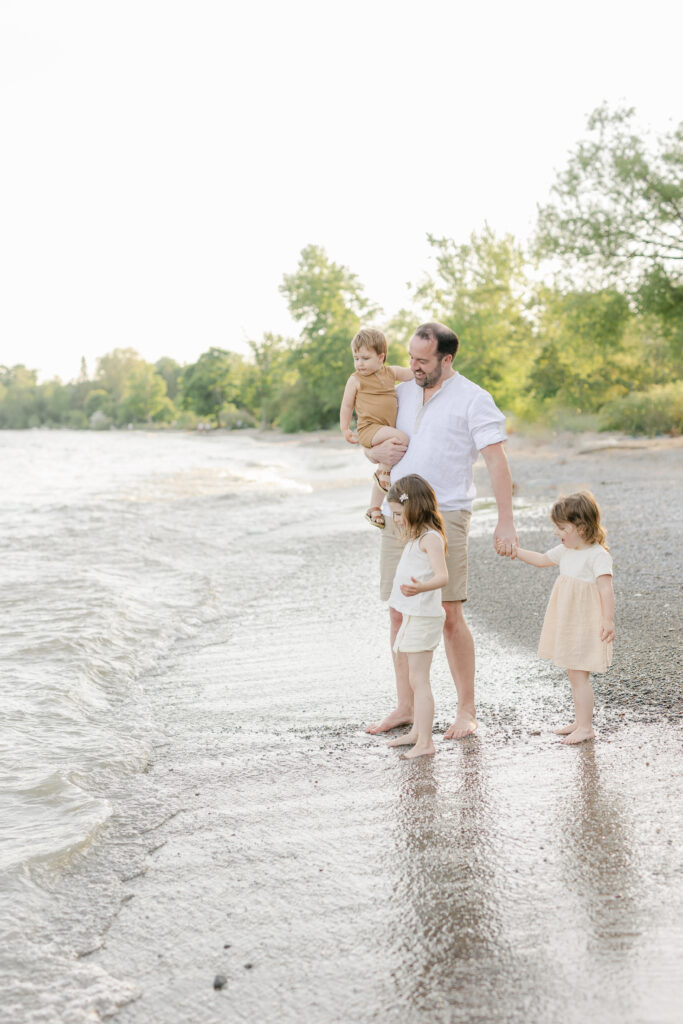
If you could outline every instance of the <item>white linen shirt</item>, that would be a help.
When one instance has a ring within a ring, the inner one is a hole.
[[[391,471],[392,482],[410,474],[418,474],[427,480],[435,492],[440,509],[446,511],[462,509],[471,510],[476,490],[473,479],[473,467],[481,449],[507,439],[504,415],[496,406],[490,394],[460,374],[455,373],[424,403],[424,390],[413,380],[401,384],[397,389],[399,407],[396,426],[410,437],[409,449]]]

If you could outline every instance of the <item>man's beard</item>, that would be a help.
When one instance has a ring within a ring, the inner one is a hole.
[[[415,378],[417,385],[423,388],[430,388],[437,384],[441,377],[442,373],[442,360],[440,360],[436,368],[428,374],[425,374],[422,379]]]

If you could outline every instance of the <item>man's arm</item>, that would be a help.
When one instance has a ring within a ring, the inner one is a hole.
[[[514,524],[512,500],[512,479],[506,454],[502,442],[486,446],[480,451],[486,464],[498,510],[498,521],[494,534],[493,541],[495,549],[500,556],[511,556],[518,544],[518,540]]]

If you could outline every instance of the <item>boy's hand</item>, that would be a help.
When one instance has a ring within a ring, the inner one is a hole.
[[[411,577],[411,584],[404,584],[399,587],[404,596],[414,596],[421,592],[420,583],[413,577]]]
[[[342,432],[345,439],[348,443],[355,444],[359,443],[357,435],[349,428],[348,428]]]
[[[615,636],[615,625],[612,620],[604,619],[603,618],[600,639],[604,642],[608,642],[613,640]]]

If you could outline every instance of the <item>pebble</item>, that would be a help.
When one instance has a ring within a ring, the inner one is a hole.
[[[213,984],[213,988],[217,990],[222,989],[226,985],[227,981],[227,977],[221,974],[217,974],[214,979]]]

